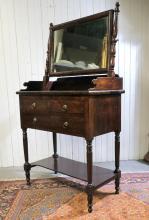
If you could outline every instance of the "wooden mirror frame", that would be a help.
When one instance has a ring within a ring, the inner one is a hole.
[[[49,81],[49,77],[70,76],[82,75],[99,74],[103,74],[109,76],[115,76],[114,68],[115,64],[115,56],[116,50],[115,50],[117,39],[117,34],[118,30],[117,26],[118,20],[119,6],[120,6],[118,2],[116,4],[115,10],[110,10],[99,13],[89,16],[78,19],[60,24],[54,26],[51,22],[50,25],[50,33],[48,43],[48,47],[46,65],[45,75],[43,79],[45,83]],[[75,70],[69,71],[55,72],[51,69],[53,69],[52,65],[54,57],[54,31],[64,28],[72,26],[76,24],[80,24],[85,22],[90,21],[96,20],[100,18],[106,17],[107,16],[108,18],[108,34],[107,63],[107,68],[88,69],[82,70]]]

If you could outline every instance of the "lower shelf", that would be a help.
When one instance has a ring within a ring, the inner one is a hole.
[[[82,180],[87,182],[87,164],[62,157],[57,157],[59,158],[55,159],[52,157],[48,157],[50,158],[43,159],[35,162],[31,164],[32,167],[36,166],[40,166],[54,171],[55,170],[60,173]],[[116,174],[112,171],[112,170],[96,166],[93,166],[93,171],[92,169],[93,174],[92,183],[94,188],[100,187],[114,179]]]

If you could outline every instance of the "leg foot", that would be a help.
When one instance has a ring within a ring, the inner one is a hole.
[[[92,212],[92,208],[93,204],[92,205],[93,197],[92,193],[88,193],[88,212],[91,213]]]
[[[31,165],[29,163],[25,163],[24,166],[24,170],[25,172],[27,185],[28,185],[32,184],[30,182],[30,175]]]
[[[27,161],[29,161],[28,156],[28,144],[27,133],[27,129],[23,129],[23,140],[24,154],[25,160],[24,169],[26,177],[27,185],[30,185],[30,174],[31,164]]]
[[[120,171],[116,173],[115,180],[115,194],[119,194],[120,186],[119,188],[120,184],[121,171]]]
[[[57,174],[57,158],[54,158],[54,173]]]
[[[89,185],[88,183],[87,189],[87,193],[88,207],[88,212],[91,213],[92,212],[93,200],[93,190],[92,185]]]

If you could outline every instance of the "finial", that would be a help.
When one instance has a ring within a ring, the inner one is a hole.
[[[48,28],[52,29],[53,27],[53,23],[50,23],[50,27]]]
[[[119,13],[120,12],[119,8],[120,6],[119,2],[116,2],[115,8],[115,12]]]

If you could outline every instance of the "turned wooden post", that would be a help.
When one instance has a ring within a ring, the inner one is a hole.
[[[24,155],[25,161],[24,165],[24,169],[26,177],[27,185],[30,185],[30,173],[31,165],[28,161],[28,144],[27,133],[27,129],[22,129],[23,133],[23,141]]]
[[[87,177],[88,183],[86,188],[87,190],[88,208],[88,212],[90,213],[92,212],[93,198],[93,193],[92,178],[92,139],[89,140],[86,140],[87,144]]]
[[[54,152],[53,156],[54,160],[54,166],[55,174],[57,174],[57,160],[58,156],[57,151],[57,135],[54,131],[53,134],[53,146]]]
[[[115,191],[116,189],[115,193],[118,194],[119,194],[119,188],[120,182],[121,172],[119,168],[120,152],[120,132],[115,132],[115,171],[114,171],[116,175],[115,178]]]

